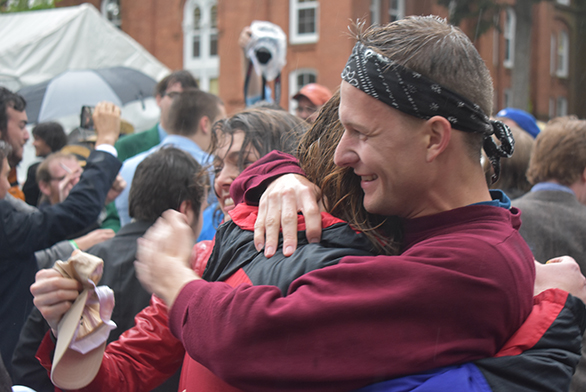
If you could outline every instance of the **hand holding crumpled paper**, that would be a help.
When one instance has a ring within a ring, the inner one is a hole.
[[[51,378],[54,384],[63,389],[76,389],[87,385],[95,376],[99,369],[109,332],[117,326],[110,320],[114,305],[114,292],[106,286],[95,287],[102,275],[103,269],[103,260],[83,252],[77,252],[66,262],[58,261],[54,267],[65,277],[77,280],[81,283],[83,290],[59,323],[57,341],[51,374]]]

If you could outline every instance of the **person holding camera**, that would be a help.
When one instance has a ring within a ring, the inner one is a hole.
[[[3,200],[8,190],[7,181],[2,181],[0,188],[0,239],[0,325],[0,329],[5,334],[0,342],[0,349],[4,363],[9,373],[13,351],[23,324],[33,305],[29,287],[34,281],[37,266],[34,251],[46,248],[86,227],[95,221],[101,211],[108,192],[121,166],[113,146],[119,136],[119,108],[109,103],[99,103],[95,111],[104,115],[98,120],[101,122],[97,134],[96,149],[88,158],[86,168],[79,181],[72,189],[68,197],[63,203],[30,213],[17,210],[9,201]],[[25,102],[21,95],[7,91],[7,93],[0,95],[0,112],[18,111],[26,123]],[[0,142],[0,162],[2,176],[7,175],[8,161],[12,146],[6,142]],[[15,102],[19,104],[20,111],[13,109]],[[5,132],[7,127],[0,124],[0,131]]]

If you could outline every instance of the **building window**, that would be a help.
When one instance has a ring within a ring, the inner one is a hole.
[[[371,0],[370,9],[370,20],[372,25],[377,25],[381,24],[381,9],[380,11],[381,5],[381,1],[379,0]]]
[[[405,17],[405,0],[389,0],[389,6],[388,10],[389,14],[389,22],[392,22],[397,20],[402,19]]]
[[[567,100],[565,97],[558,97],[557,99],[556,116],[560,117],[563,116],[567,116],[568,111],[568,107]]]
[[[556,0],[557,3],[563,5],[569,6],[570,4],[570,0]]]
[[[297,106],[297,101],[290,98],[295,95],[301,88],[307,84],[317,82],[317,71],[313,69],[309,68],[301,68],[303,69],[298,69],[289,73],[289,89],[290,97],[289,106],[291,114],[295,114],[295,110]]]
[[[184,42],[184,68],[190,71],[198,81],[199,85],[202,90],[212,92],[217,94],[218,86],[219,69],[218,46],[217,11],[217,4],[216,0],[186,0],[184,8],[184,18],[183,22]]]
[[[113,24],[120,29],[121,23],[120,0],[103,0],[101,4],[101,11],[103,16]]]
[[[505,47],[504,60],[503,65],[508,68],[512,68],[514,65],[515,37],[516,21],[515,11],[510,7],[506,10],[505,17],[504,31]]]
[[[313,43],[317,42],[319,37],[318,32],[319,9],[319,5],[318,1],[312,0],[290,0],[290,41],[292,44]]]
[[[568,35],[566,31],[560,31],[558,35],[557,50],[557,62],[556,75],[559,77],[564,78],[568,77],[569,49],[569,40]]]

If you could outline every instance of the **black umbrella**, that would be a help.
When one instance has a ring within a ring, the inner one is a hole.
[[[35,123],[52,120],[68,115],[81,113],[81,106],[94,106],[101,101],[109,101],[121,106],[127,103],[153,96],[156,84],[155,80],[140,71],[125,67],[113,67],[109,68],[67,71],[47,81],[31,86],[24,87],[18,91],[27,101],[26,111],[30,123]]]

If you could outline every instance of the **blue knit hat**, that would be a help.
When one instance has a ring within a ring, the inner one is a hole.
[[[527,112],[520,109],[512,108],[505,108],[497,113],[496,117],[502,117],[510,119],[516,122],[519,126],[521,128],[530,134],[534,138],[539,134],[540,130],[533,115]]]

